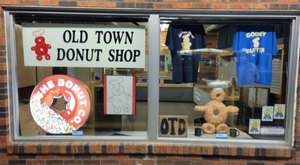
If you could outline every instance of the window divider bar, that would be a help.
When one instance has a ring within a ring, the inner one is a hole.
[[[158,131],[158,126],[159,104],[159,68],[160,44],[159,46],[160,40],[160,22],[159,15],[150,15],[149,21],[148,24],[148,34],[152,34],[148,36],[148,68],[152,69],[148,69],[148,119],[147,123],[148,135],[149,141],[156,141],[157,139]]]

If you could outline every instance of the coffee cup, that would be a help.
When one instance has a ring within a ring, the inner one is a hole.
[[[236,137],[240,135],[240,131],[238,129],[234,128],[230,128],[229,131],[229,136],[232,137]]]
[[[202,133],[204,133],[202,128],[195,128],[195,136],[200,136],[204,134]]]

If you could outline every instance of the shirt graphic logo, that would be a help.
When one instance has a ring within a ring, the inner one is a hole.
[[[259,53],[263,53],[265,52],[265,48],[260,47],[261,43],[260,45],[260,37],[264,37],[266,33],[267,32],[250,32],[252,33],[247,33],[246,36],[247,38],[251,37],[255,37],[253,40],[252,38],[253,48],[245,49],[245,52],[248,54]]]
[[[178,36],[180,38],[182,38],[182,44],[181,42],[182,50],[190,50],[190,48],[192,44],[190,41],[190,38],[194,39],[192,38],[194,38],[193,34],[189,31],[185,31],[181,32]]]

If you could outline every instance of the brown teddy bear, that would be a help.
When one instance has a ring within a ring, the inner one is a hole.
[[[207,123],[202,124],[202,128],[206,134],[212,134],[218,132],[226,132],[230,129],[229,128],[225,123],[227,116],[228,113],[235,113],[239,111],[238,107],[234,106],[227,106],[222,103],[224,100],[226,95],[225,94],[224,90],[221,88],[214,88],[216,89],[212,89],[210,93],[210,97],[211,101],[206,104],[207,105],[201,106],[199,105],[195,106],[195,111],[204,112],[204,119],[205,119]]]

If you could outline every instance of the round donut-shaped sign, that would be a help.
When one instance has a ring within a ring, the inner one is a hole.
[[[63,75],[54,75],[46,78],[41,81],[34,89],[31,95],[30,102],[30,107],[31,113],[35,122],[43,129],[47,132],[53,134],[65,134],[72,133],[73,130],[77,130],[84,124],[87,119],[89,115],[91,103],[90,102],[90,95],[87,87],[81,82],[69,76]],[[60,98],[64,99],[66,103],[64,108],[58,111],[53,105],[55,100]]]

